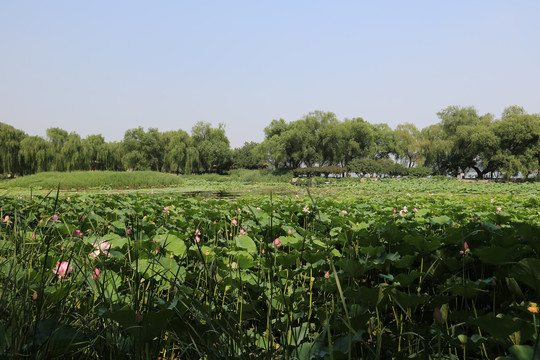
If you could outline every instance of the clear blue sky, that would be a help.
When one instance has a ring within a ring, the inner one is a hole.
[[[371,123],[388,123],[392,128],[408,121],[421,128],[439,121],[435,113],[450,105],[473,106],[482,114],[489,112],[499,117],[505,106],[517,104],[530,113],[540,113],[540,1],[455,0],[451,1],[234,1],[136,1],[132,0],[98,1],[0,1],[0,120],[33,135],[44,135],[47,127],[59,127],[83,136],[100,133],[109,141],[122,140],[125,130],[139,126],[157,128],[161,131],[182,129],[188,132],[197,121],[226,124],[226,131],[233,147],[241,146],[245,141],[263,141],[263,129],[274,119],[296,120],[314,110],[333,111],[339,119],[361,117]]]

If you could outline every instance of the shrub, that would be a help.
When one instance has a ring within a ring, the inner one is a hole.
[[[294,177],[308,176],[306,177],[319,176],[325,175],[323,176],[327,177],[330,175],[342,175],[347,172],[347,167],[335,166],[329,166],[325,167],[314,167],[298,168],[293,170]]]
[[[423,166],[419,166],[419,167],[408,168],[408,175],[411,177],[426,177],[433,174],[433,170],[429,168]]]

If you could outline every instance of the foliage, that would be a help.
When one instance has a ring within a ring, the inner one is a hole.
[[[120,172],[106,171],[78,172],[65,173],[61,172],[48,172],[4,181],[0,184],[0,188],[14,188],[55,189],[60,187],[62,189],[87,189],[91,188],[98,189],[128,189],[175,186],[181,185],[184,181],[179,176],[148,171]]]
[[[406,167],[411,168],[416,165],[420,165],[422,158],[421,150],[423,143],[420,137],[420,132],[415,125],[408,123],[404,124],[401,124],[397,126],[394,132],[396,140],[395,141],[395,154],[398,159],[405,163]]]
[[[499,120],[490,114],[479,114],[474,107],[449,106],[438,113],[440,122],[419,130],[412,124],[400,124],[393,130],[386,124],[371,124],[359,117],[339,121],[333,112],[314,111],[295,121],[274,120],[264,129],[265,139],[261,143],[249,142],[232,151],[222,123],[215,129],[210,123],[198,122],[191,130],[191,136],[183,130],[160,132],[152,127],[146,131],[142,127],[126,130],[123,141],[106,143],[102,135],[90,135],[82,140],[78,134],[55,128],[48,128],[47,139],[28,135],[6,124],[0,124],[0,145],[4,151],[0,155],[0,174],[12,177],[44,171],[107,170],[151,170],[186,174],[215,173],[223,174],[232,168],[237,169],[287,168],[292,169],[354,165],[361,168],[360,173],[378,174],[386,176],[405,176],[409,169],[423,166],[440,175],[456,176],[462,173],[474,172],[478,178],[495,177],[509,179],[516,176],[525,178],[538,171],[540,164],[540,114],[527,114],[522,107],[512,106],[505,109]],[[424,170],[412,170],[412,174],[428,173]]]
[[[540,115],[537,114],[533,115],[526,114],[523,109],[514,107],[505,111],[503,118],[496,126],[494,131],[500,140],[500,147],[494,156],[494,161],[498,162],[507,179],[519,173],[526,175],[539,168],[540,150]]]
[[[194,146],[193,140],[184,130],[178,130],[176,131],[169,131],[162,134],[163,146],[165,151],[164,158],[164,168],[169,171],[178,173],[181,172],[185,172],[188,160],[188,149],[193,148]]]
[[[375,187],[388,186],[383,196],[320,198],[299,192],[297,196],[258,196],[230,200],[190,198],[168,194],[53,194],[23,198],[3,197],[0,210],[0,356],[42,358],[62,357],[128,359],[157,358],[210,359],[241,358],[342,359],[414,358],[428,354],[438,358],[474,358],[491,359],[500,356],[525,356],[538,342],[535,312],[540,299],[539,274],[540,212],[537,184],[511,196],[501,194],[521,189],[510,184],[479,184],[490,196],[456,194],[457,187],[470,185],[447,180],[444,195],[410,194],[415,181],[378,181]],[[421,181],[424,185],[440,186],[434,181]]]
[[[391,159],[355,159],[350,163],[349,167],[350,171],[354,172],[362,176],[365,174],[370,174],[371,177],[376,176],[404,176],[408,174],[408,168],[405,167],[398,163],[394,163]]]
[[[411,177],[426,177],[432,175],[433,175],[433,170],[429,168],[422,166],[417,167],[407,168],[407,175]]]
[[[264,168],[268,166],[265,162],[265,158],[261,154],[258,143],[252,142],[245,142],[241,148],[234,149],[232,157],[232,169],[260,169]]]
[[[161,137],[156,128],[150,128],[146,133],[142,127],[137,127],[139,128],[127,130],[124,137],[123,146],[123,150],[124,154],[123,159],[123,164],[126,169],[137,170],[149,170],[160,171],[163,160],[163,156],[160,145],[161,143]]]
[[[330,175],[339,176],[343,176],[348,172],[347,167],[335,166],[328,166],[324,167],[309,167],[294,169],[293,172],[294,176],[298,177],[299,176],[305,176],[309,177],[316,176],[322,176],[327,177]]]
[[[25,133],[6,124],[0,123],[0,147],[2,150],[0,154],[0,173],[13,175],[23,173],[23,167],[19,157],[20,143],[24,137]]]
[[[220,124],[218,128],[212,128],[209,123],[199,122],[192,128],[192,137],[199,156],[199,172],[213,172],[222,173],[231,167],[231,152],[229,142],[225,134],[224,124]]]

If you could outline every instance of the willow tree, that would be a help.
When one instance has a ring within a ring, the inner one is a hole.
[[[192,140],[187,132],[180,130],[175,131],[170,131],[162,133],[163,145],[165,152],[163,162],[165,171],[177,172],[182,172],[185,170],[186,162],[186,151],[189,146],[191,146]]]
[[[130,129],[125,132],[123,143],[123,151],[124,153],[123,164],[126,169],[141,170],[153,170],[158,171],[162,168],[164,150],[161,135],[156,128],[150,128],[146,133],[142,127],[137,127],[139,128]]]
[[[448,150],[441,166],[446,172],[454,175],[478,167],[481,162],[484,151],[490,146],[494,146],[495,139],[487,133],[483,136],[478,136],[472,139],[471,135],[478,133],[490,127],[494,117],[491,114],[479,115],[474,107],[449,106],[438,113],[443,134],[443,138],[449,146]]]
[[[107,170],[107,162],[109,155],[108,147],[103,136],[100,134],[95,135],[89,135],[84,139],[82,141],[83,163],[83,168],[91,170]]]
[[[188,175],[192,174],[194,170],[198,171],[200,165],[199,156],[199,152],[197,148],[193,145],[186,148],[186,152],[184,170],[184,174]]]
[[[506,178],[521,173],[524,177],[533,171],[539,169],[540,155],[540,114],[527,114],[522,108],[516,107],[511,107],[504,110],[501,121],[496,122],[494,131],[500,140],[500,144],[494,157],[499,163],[502,170]]]
[[[71,132],[68,136],[61,150],[62,157],[64,161],[64,167],[66,171],[81,170],[84,165],[84,155],[82,149],[82,144],[80,136],[76,132]]]
[[[26,136],[21,142],[19,156],[22,157],[24,165],[24,174],[33,174],[39,172],[43,172],[48,170],[51,157],[50,145],[44,138],[37,136]]]
[[[23,175],[23,165],[20,160],[19,153],[21,141],[27,136],[24,132],[4,123],[0,123],[0,173],[9,174],[13,175],[18,174]]]
[[[219,124],[218,128],[212,128],[210,124],[205,122],[198,122],[192,129],[192,138],[199,154],[199,170],[203,172],[218,172],[220,173],[230,168],[232,153],[229,141],[225,134],[225,129],[224,124]]]
[[[422,143],[419,131],[414,124],[408,123],[398,125],[394,131],[395,139],[395,152],[396,158],[409,168],[417,165],[421,165],[422,159],[421,149]]]
[[[68,137],[68,132],[62,129],[58,128],[49,128],[46,130],[47,138],[50,144],[50,153],[51,159],[50,170],[55,171],[65,171],[65,164],[64,159],[62,155],[62,149]]]

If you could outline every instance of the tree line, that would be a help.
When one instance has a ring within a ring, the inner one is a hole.
[[[258,169],[267,167],[292,169],[322,167],[348,167],[358,172],[380,171],[382,165],[386,170],[394,164],[418,174],[456,175],[472,171],[480,178],[493,173],[508,177],[518,174],[527,175],[539,170],[540,152],[540,115],[527,113],[522,107],[512,106],[506,108],[499,119],[488,113],[480,116],[474,107],[449,106],[438,113],[439,123],[420,129],[411,123],[400,124],[393,130],[386,124],[371,124],[360,117],[340,120],[331,112],[314,111],[295,121],[273,120],[264,130],[265,138],[261,143],[247,142],[240,148],[231,149],[223,123],[217,127],[205,122],[198,122],[191,130],[191,135],[183,130],[161,132],[153,127],[145,131],[142,127],[127,130],[121,142],[106,142],[102,134],[90,135],[83,139],[76,133],[57,128],[47,128],[46,137],[30,136],[8,124],[0,123],[0,174],[23,175],[47,171],[101,170],[151,170],[189,174],[214,172],[222,173],[232,168]]]

